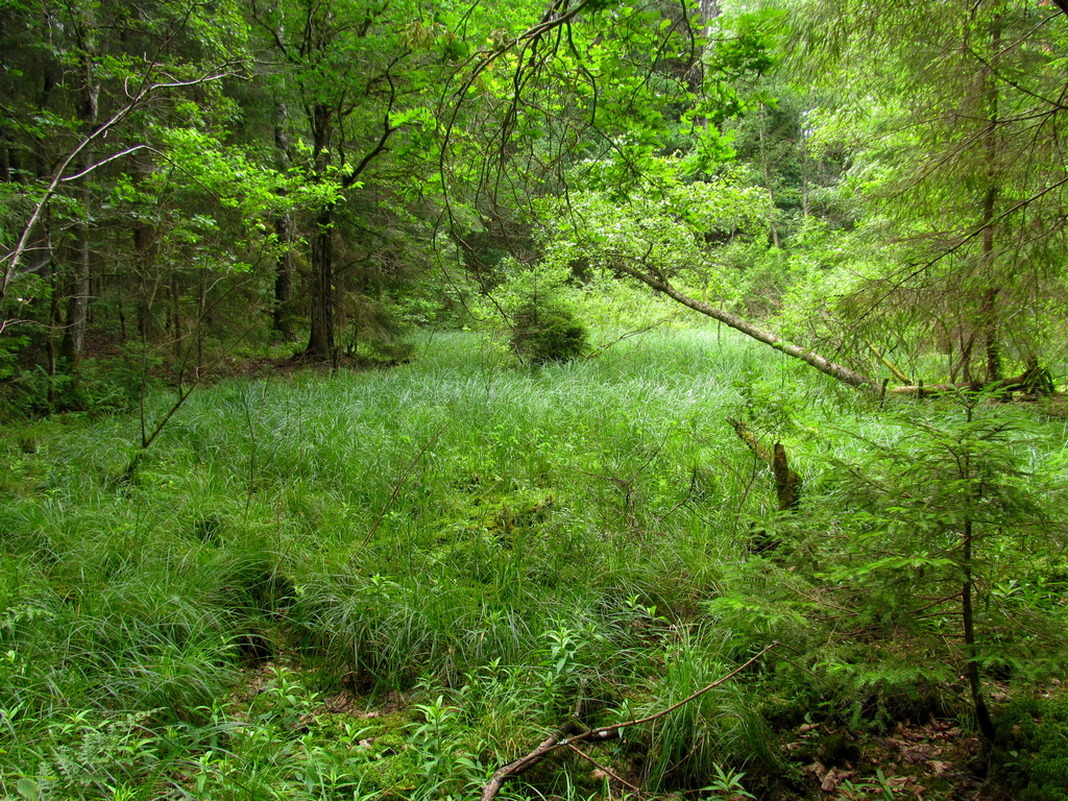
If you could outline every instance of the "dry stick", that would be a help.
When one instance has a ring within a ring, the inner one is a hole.
[[[564,747],[570,748],[574,743],[593,740],[601,741],[613,738],[622,729],[654,721],[669,714],[689,702],[718,687],[750,666],[780,643],[773,642],[751,658],[724,676],[669,707],[646,717],[591,730],[558,740],[557,736],[550,736],[528,754],[497,770],[482,790],[480,801],[491,801],[496,797],[507,778],[520,774],[541,760],[546,754]],[[573,724],[568,724],[558,734],[566,734],[568,728]]]
[[[147,376],[147,366],[142,364],[142,384],[140,396],[141,445],[117,479],[120,482],[125,483],[131,480],[145,455],[156,439],[165,429],[173,417],[204,380],[204,376],[197,372],[189,385],[183,389],[180,383],[177,389],[177,398],[149,433],[147,426],[147,420],[145,414],[145,400]],[[239,344],[245,339],[251,329],[246,329],[213,363],[218,364]],[[147,358],[147,347],[143,355]]]
[[[369,542],[384,518],[396,500],[415,467],[427,452],[436,442],[451,422],[447,419],[413,458],[404,468],[394,485],[390,496],[362,540],[361,547],[366,546]]]
[[[592,351],[586,358],[594,358],[599,356],[611,347],[629,338],[646,333],[680,316],[679,312],[674,312],[634,330],[628,331]]]
[[[578,755],[592,764],[610,778],[624,785],[637,793],[641,793],[641,789],[622,778],[609,768],[601,764],[596,760],[569,742],[567,747]]]

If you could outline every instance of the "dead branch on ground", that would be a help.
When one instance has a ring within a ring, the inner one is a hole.
[[[574,721],[570,721],[542,742],[528,754],[498,769],[481,791],[480,801],[492,801],[498,794],[508,778],[522,774],[552,752],[566,748],[571,749],[578,742],[597,742],[618,738],[623,729],[654,721],[667,715],[704,694],[720,686],[756,662],[779,644],[774,641],[741,665],[715,681],[667,708],[645,717],[578,733],[573,733],[578,725]]]

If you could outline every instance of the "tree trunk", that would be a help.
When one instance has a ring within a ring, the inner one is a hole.
[[[310,265],[310,334],[306,354],[318,359],[329,359],[336,364],[337,353],[335,341],[333,251],[333,224],[336,204],[330,202],[320,211],[315,220],[315,230],[312,237]],[[313,140],[313,154],[316,178],[321,181],[327,174],[333,130],[332,111],[326,104],[318,103],[307,112]]]
[[[171,282],[172,330],[174,354],[177,363],[184,365],[184,339],[181,300],[181,291],[176,274]]]
[[[988,186],[982,202],[982,268],[993,272],[994,250],[994,221],[996,202],[999,194],[997,161],[999,146],[997,133],[999,100],[998,91],[1000,77],[996,75],[1001,47],[1000,20],[995,17],[991,43],[992,61],[985,77],[987,84],[987,103],[989,118],[986,134],[986,149]],[[992,383],[1001,379],[1001,360],[999,322],[997,299],[1001,289],[992,284],[984,292],[980,305],[979,313],[983,344],[987,361],[987,380]]]
[[[973,549],[973,529],[971,519],[966,519],[964,523],[962,556],[963,560],[962,605],[962,618],[966,660],[965,671],[976,716],[976,720],[983,737],[989,742],[994,741],[995,731],[991,717],[983,696],[979,672],[978,653],[974,624],[972,563]]]
[[[787,342],[773,333],[761,329],[725,311],[716,308],[702,301],[690,297],[672,287],[667,281],[621,263],[616,263],[614,269],[633,277],[659,292],[694,310],[719,321],[789,356],[800,360],[828,375],[851,386],[873,391],[879,388],[875,380],[834,362],[814,352]]]
[[[292,308],[290,304],[292,299],[293,243],[295,239],[292,214],[287,211],[275,217],[275,229],[279,250],[275,265],[274,300],[272,317],[274,330],[283,341],[291,341],[294,337]],[[285,105],[281,100],[275,103],[275,121],[274,136],[278,167],[284,171],[291,164],[287,127],[288,113]]]
[[[336,359],[334,323],[333,250],[332,227],[334,208],[331,204],[316,217],[316,230],[312,238],[311,261],[310,335],[306,353],[318,359]]]
[[[776,211],[773,181],[769,160],[766,150],[765,137],[765,126],[767,117],[765,105],[761,104],[759,121],[758,136],[760,157],[768,193],[769,203],[768,223],[772,238],[772,243],[775,248],[780,248],[780,239],[775,221]]]
[[[278,216],[274,222],[280,250],[275,265],[274,300],[272,319],[274,330],[283,341],[291,341],[294,337],[292,307],[293,244],[294,238],[292,215],[287,212]]]
[[[64,351],[77,384],[78,370],[84,351],[88,304],[91,288],[91,235],[92,199],[91,182],[87,180],[81,186],[81,218],[76,227],[77,244],[73,287],[68,302],[67,324],[64,340]],[[88,137],[97,125],[100,84],[95,76],[94,49],[94,21],[88,20],[81,34],[83,52],[81,61],[83,85],[79,114],[84,136]],[[80,161],[83,169],[87,169],[94,163],[95,149],[89,145],[83,151]]]

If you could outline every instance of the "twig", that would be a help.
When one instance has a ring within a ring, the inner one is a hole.
[[[658,319],[637,329],[628,331],[592,351],[586,358],[594,358],[599,356],[611,347],[625,340],[638,335],[646,333],[680,316],[680,312],[675,312]]]
[[[651,722],[667,715],[711,690],[720,686],[753,664],[769,651],[778,646],[778,642],[773,642],[742,664],[724,676],[690,695],[684,699],[669,707],[646,717],[594,730],[576,736],[571,740],[578,741],[594,739],[606,739],[619,730],[641,724]]]
[[[550,753],[561,748],[572,748],[574,743],[588,741],[602,741],[618,737],[621,730],[634,726],[654,721],[667,715],[704,694],[720,686],[750,666],[780,643],[773,642],[744,663],[715,681],[669,707],[648,716],[605,727],[590,730],[561,739],[556,738],[561,734],[566,734],[568,729],[574,726],[573,721],[561,729],[557,737],[550,736],[528,754],[497,770],[482,790],[480,801],[492,801],[498,794],[505,780],[512,776],[521,774]]]
[[[568,742],[567,747],[578,755],[592,764],[610,778],[624,785],[637,793],[641,793],[641,789],[622,778],[609,768],[601,764],[596,760],[572,744]]]
[[[929,599],[925,598],[921,600],[930,600],[930,603],[911,611],[914,615],[946,602],[960,597],[962,590],[957,590],[950,594],[936,599]]]
[[[384,518],[396,500],[415,467],[427,452],[437,441],[451,422],[448,418],[435,432],[432,436],[413,458],[404,468],[394,485],[390,496],[386,503],[378,514],[361,542],[361,547],[366,546],[369,542]]]

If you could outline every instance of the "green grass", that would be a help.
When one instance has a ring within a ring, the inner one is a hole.
[[[814,495],[833,496],[836,480],[827,458],[861,448],[847,430],[891,442],[895,436],[858,398],[767,349],[714,328],[655,332],[620,342],[591,359],[531,371],[516,368],[499,348],[471,333],[435,333],[419,341],[414,362],[388,371],[224,381],[194,393],[125,481],[122,475],[140,440],[136,417],[68,417],[11,428],[0,439],[5,474],[0,480],[0,793],[47,798],[468,798],[494,768],[524,752],[577,711],[590,725],[660,709],[713,679],[776,636],[803,650],[810,635],[784,631],[809,611],[791,606],[813,580],[811,566],[756,560],[746,551],[756,526],[769,525],[775,501],[770,475],[734,435],[726,417],[743,417],[769,444],[781,439]],[[696,788],[744,769],[746,787],[784,788],[782,759],[750,685],[735,682],[601,754],[603,759],[654,787]],[[508,787],[504,797],[590,797],[605,789],[574,756],[558,758]],[[410,705],[381,718],[327,713],[322,700],[342,693],[370,709],[399,691]],[[172,399],[164,391],[148,399],[149,421],[162,416]],[[1036,446],[1034,459],[1047,459],[1055,432]],[[782,674],[809,693],[816,691],[789,668]],[[239,689],[249,676],[261,683],[251,696]]]

